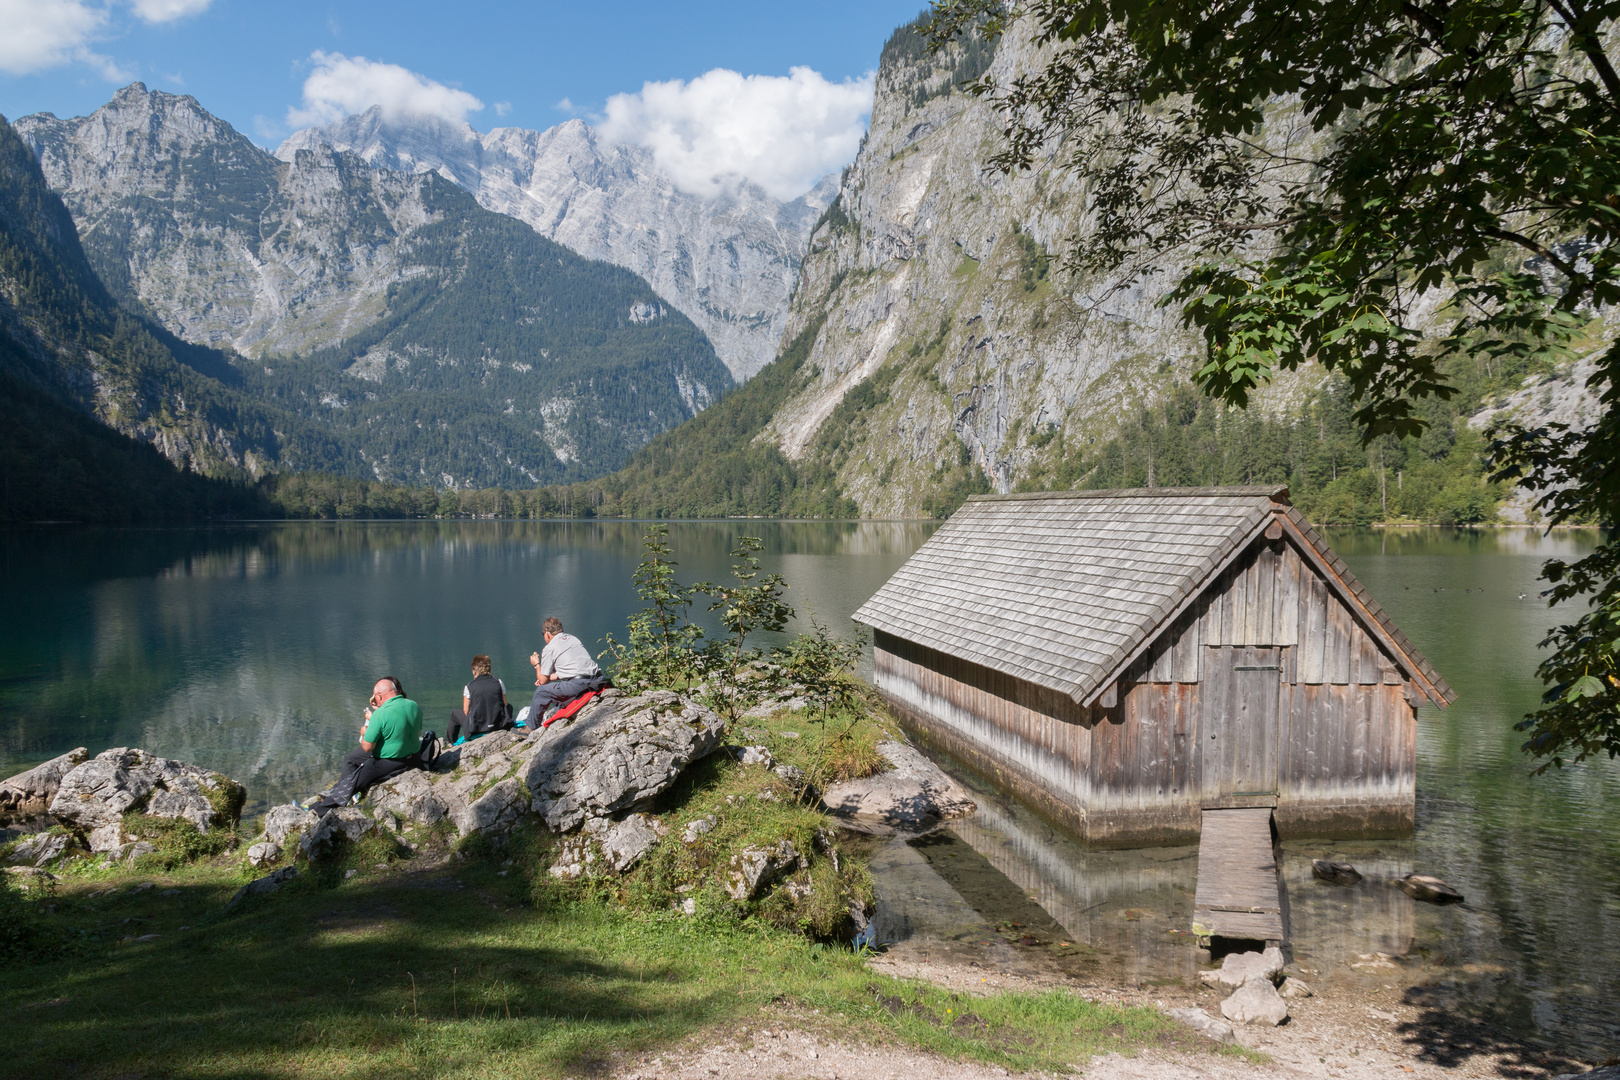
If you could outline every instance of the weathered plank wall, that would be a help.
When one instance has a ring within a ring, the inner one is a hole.
[[[877,685],[885,696],[946,749],[982,769],[1015,773],[1014,790],[1094,843],[1121,845],[1177,842],[1198,835],[1200,805],[1217,803],[1220,769],[1205,753],[1242,754],[1247,773],[1274,774],[1278,828],[1283,835],[1395,835],[1412,827],[1415,789],[1415,719],[1406,684],[1394,662],[1287,540],[1258,541],[1159,637],[1122,679],[1117,706],[1086,711],[1061,695],[880,632],[875,643]],[[1226,723],[1234,667],[1277,664],[1276,719],[1263,746],[1211,726]]]
[[[879,631],[874,638],[874,674],[877,687],[891,705],[923,735],[990,776],[1010,771],[1012,790],[1079,834],[1086,835],[1086,806],[1090,786],[1085,772],[1091,749],[1091,715],[1065,696]]]

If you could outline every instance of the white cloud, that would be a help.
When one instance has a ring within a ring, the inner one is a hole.
[[[579,111],[570,98],[565,96],[556,103],[552,108],[575,116]]]
[[[133,79],[134,73],[111,58],[91,50],[91,43],[106,34],[114,12],[110,4],[71,0],[0,0],[0,73],[22,75],[74,63],[88,65],[109,81]],[[147,23],[163,23],[199,13],[209,6],[212,0],[128,0],[134,14]]]
[[[164,23],[198,14],[207,9],[211,5],[211,0],[131,0],[131,6],[138,17],[149,23]]]
[[[512,104],[508,100],[494,103],[494,108],[497,115],[503,117],[509,115],[512,110]]]
[[[77,61],[101,65],[111,62],[89,51],[88,45],[103,28],[108,18],[106,9],[74,0],[0,0],[0,26],[6,28],[0,34],[0,71],[14,75],[21,75]]]
[[[469,113],[482,110],[485,104],[470,93],[441,84],[400,66],[336,53],[317,51],[310,56],[316,67],[303,84],[303,106],[288,109],[287,122],[293,128],[330,123],[378,105],[390,119],[408,116],[424,116],[463,122]]]
[[[745,75],[717,68],[689,81],[647,82],[638,94],[616,94],[607,101],[601,132],[608,140],[641,145],[652,151],[658,163],[681,189],[707,195],[719,192],[741,175],[781,199],[791,199],[803,193],[820,177],[855,158],[873,99],[873,75],[834,84],[809,67],[794,67],[789,77]]]

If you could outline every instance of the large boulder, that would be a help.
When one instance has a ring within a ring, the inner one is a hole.
[[[726,725],[713,711],[668,691],[656,691],[614,702],[612,707],[585,710],[559,731],[555,726],[542,736],[519,773],[532,796],[531,809],[555,832],[571,832],[592,818],[614,817],[652,799],[670,786],[685,767],[717,749]]]
[[[81,747],[0,782],[0,826],[15,822],[28,822],[44,818],[64,776],[88,759],[88,749]]]
[[[1235,990],[1254,978],[1262,978],[1268,981],[1274,981],[1285,966],[1285,958],[1277,947],[1269,947],[1261,952],[1232,953],[1226,956],[1220,969],[1200,973],[1200,979],[1207,984],[1229,990]]]
[[[830,785],[821,798],[827,811],[841,819],[848,828],[883,835],[927,832],[943,821],[972,814],[978,807],[965,790],[918,751],[899,742],[887,741],[877,747],[893,767],[866,778]]]
[[[187,820],[201,832],[235,826],[246,796],[244,787],[222,774],[201,767],[151,755],[137,748],[112,748],[77,766],[64,774],[49,807],[50,816],[85,839],[92,851],[114,851],[130,840],[122,832],[124,814],[139,811],[152,817]]]
[[[1234,1023],[1278,1025],[1288,1018],[1288,1008],[1269,978],[1261,976],[1253,976],[1233,994],[1222,1002],[1221,1009],[1223,1016]]]

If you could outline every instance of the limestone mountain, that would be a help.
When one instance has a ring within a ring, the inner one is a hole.
[[[1226,411],[1193,388],[1190,374],[1203,363],[1203,338],[1182,326],[1180,309],[1160,303],[1185,270],[1173,254],[1144,276],[1066,270],[1061,255],[1090,220],[1085,193],[1055,155],[1033,171],[1006,176],[990,160],[1002,144],[1002,119],[989,102],[961,92],[962,84],[989,70],[1001,80],[1040,61],[1040,45],[1014,34],[993,43],[973,38],[933,53],[914,24],[900,28],[882,50],[869,135],[811,236],[778,360],[712,409],[650,443],[624,470],[592,484],[599,512],[627,514],[850,514],[903,517],[947,514],[972,492],[1154,485],[1289,483],[1299,504],[1322,521],[1416,520],[1463,524],[1490,520],[1505,492],[1485,479],[1484,438],[1467,414],[1556,373],[1481,364],[1449,372],[1458,395],[1419,406],[1430,427],[1422,438],[1364,445],[1347,388],[1318,369],[1305,368],[1268,386],[1246,410]]]
[[[369,473],[387,481],[451,487],[519,486],[580,479],[613,469],[650,437],[690,417],[733,383],[701,331],[631,272],[580,256],[506,216],[491,212],[443,176],[373,168],[354,155],[319,146],[279,162],[187,97],[154,92],[134,83],[89,117],[62,120],[45,113],[20,119],[15,126],[73,215],[88,258],[113,295],[187,341],[236,351],[228,366],[244,393],[351,441]]]
[[[419,117],[391,118],[375,107],[329,126],[297,132],[280,146],[276,156],[291,163],[298,151],[329,147],[354,153],[370,164],[408,172],[435,171],[473,194],[484,207],[524,221],[540,233],[584,255],[623,266],[646,279],[656,291],[703,330],[736,381],[746,380],[774,358],[788,318],[788,302],[812,228],[836,189],[832,177],[797,199],[782,203],[753,184],[743,183],[713,199],[679,191],[645,148],[607,143],[586,123],[575,119],[542,132],[502,127],[482,135],[466,123]]]
[[[175,472],[174,465],[206,476],[244,478],[270,467],[358,470],[363,463],[344,437],[246,394],[226,355],[185,343],[117,304],[89,265],[69,212],[47,185],[36,161],[7,122],[0,120],[0,413],[8,421],[0,438],[0,521],[53,519],[129,521],[208,512],[250,512],[256,504],[246,493]]]

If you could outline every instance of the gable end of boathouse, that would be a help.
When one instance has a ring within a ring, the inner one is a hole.
[[[1090,843],[1120,847],[1196,839],[1206,808],[1270,807],[1282,836],[1398,835],[1413,828],[1415,808],[1415,707],[1424,698],[1444,707],[1455,694],[1287,499],[1286,487],[1154,489],[975,497],[967,502],[854,616],[873,629],[876,688],[915,735],[991,777]]]

